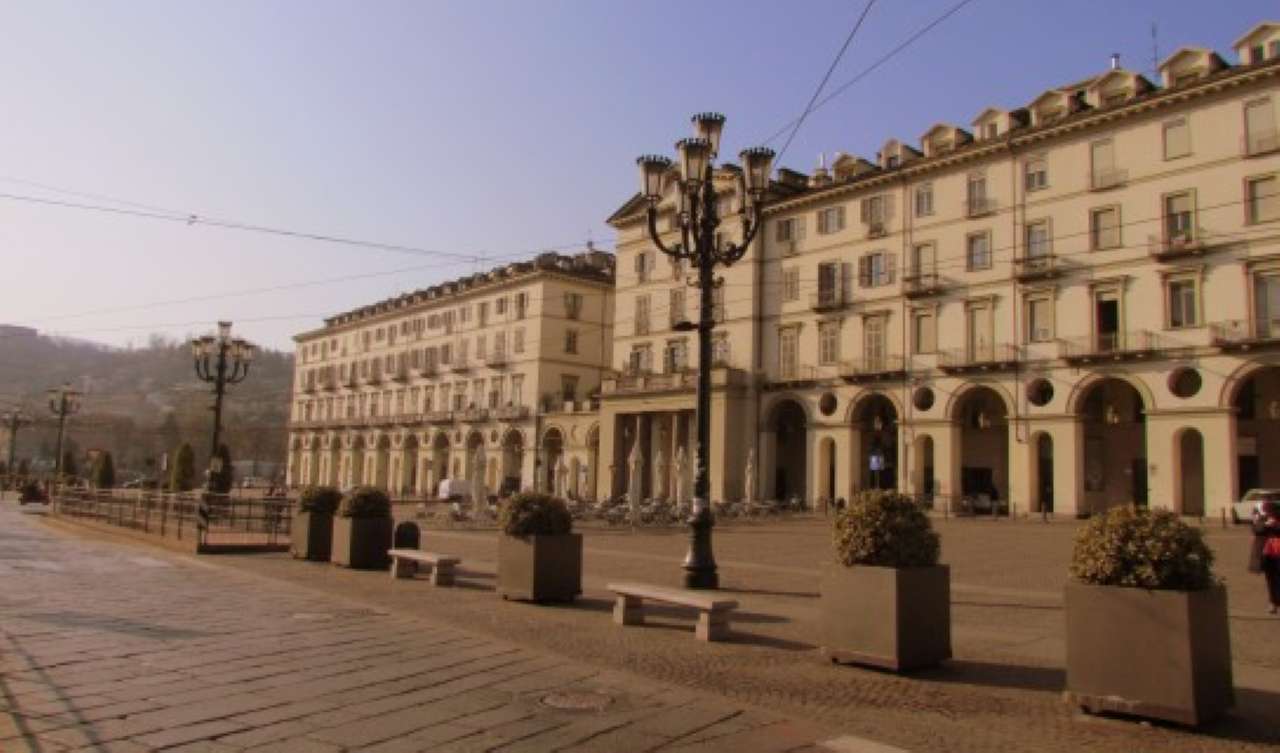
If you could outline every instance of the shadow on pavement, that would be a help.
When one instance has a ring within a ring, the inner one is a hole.
[[[19,616],[24,620],[48,624],[58,627],[85,628],[108,632],[120,633],[132,636],[163,640],[190,639],[207,636],[205,632],[168,627],[121,618],[65,611],[40,613],[24,613]]]
[[[1065,686],[1066,672],[1061,667],[1042,667],[963,660],[952,660],[936,668],[919,672],[914,675],[918,678],[950,683],[1053,692],[1061,691]]]
[[[718,592],[734,594],[786,597],[807,598],[816,599],[821,597],[820,593],[815,592],[795,591],[784,591],[760,589],[725,587],[721,587]]]

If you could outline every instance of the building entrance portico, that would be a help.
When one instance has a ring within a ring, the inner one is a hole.
[[[674,410],[670,411],[618,415],[615,421],[615,435],[611,495],[616,496],[629,493],[632,488],[634,474],[639,474],[637,479],[642,499],[675,500],[680,485],[687,490],[692,489],[693,460],[695,456],[694,439],[696,433],[694,411]],[[677,465],[681,468],[686,478],[678,478]],[[683,463],[676,463],[676,457],[683,457]]]

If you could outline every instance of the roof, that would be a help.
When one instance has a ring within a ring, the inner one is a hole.
[[[1253,38],[1261,34],[1277,30],[1280,30],[1280,22],[1265,21],[1258,24],[1253,27],[1233,43],[1233,48],[1238,48],[1244,46]]]

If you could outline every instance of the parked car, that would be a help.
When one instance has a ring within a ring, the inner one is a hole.
[[[437,497],[440,499],[449,500],[470,499],[471,495],[471,489],[468,481],[464,479],[443,479],[438,486]]]
[[[1280,489],[1251,489],[1238,501],[1232,503],[1231,508],[1232,521],[1237,524],[1250,523],[1255,513],[1259,509],[1262,502],[1273,501],[1280,501]]]

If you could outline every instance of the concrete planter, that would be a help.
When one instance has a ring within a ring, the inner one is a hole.
[[[318,561],[330,561],[333,532],[333,514],[302,511],[294,515],[290,531],[290,551],[294,558]]]
[[[389,558],[387,552],[392,543],[393,520],[389,517],[383,518],[350,518],[335,516],[333,520],[331,561],[337,565],[358,569],[386,569],[389,565]]]
[[[534,535],[524,538],[501,535],[498,540],[498,566],[497,589],[502,598],[535,601],[572,601],[581,594],[582,552],[582,535],[575,533],[559,535]]]
[[[830,565],[824,572],[821,587],[821,631],[824,654],[834,662],[850,662],[898,671],[907,671],[934,666],[951,657],[949,567],[944,565],[929,567],[899,568]]]
[[[1095,586],[1072,582],[1064,589],[1067,626],[1067,701],[1091,712],[1118,712],[1196,726],[1220,715],[1234,703],[1226,589],[1220,586],[1193,592],[1151,590],[1109,586]]]

